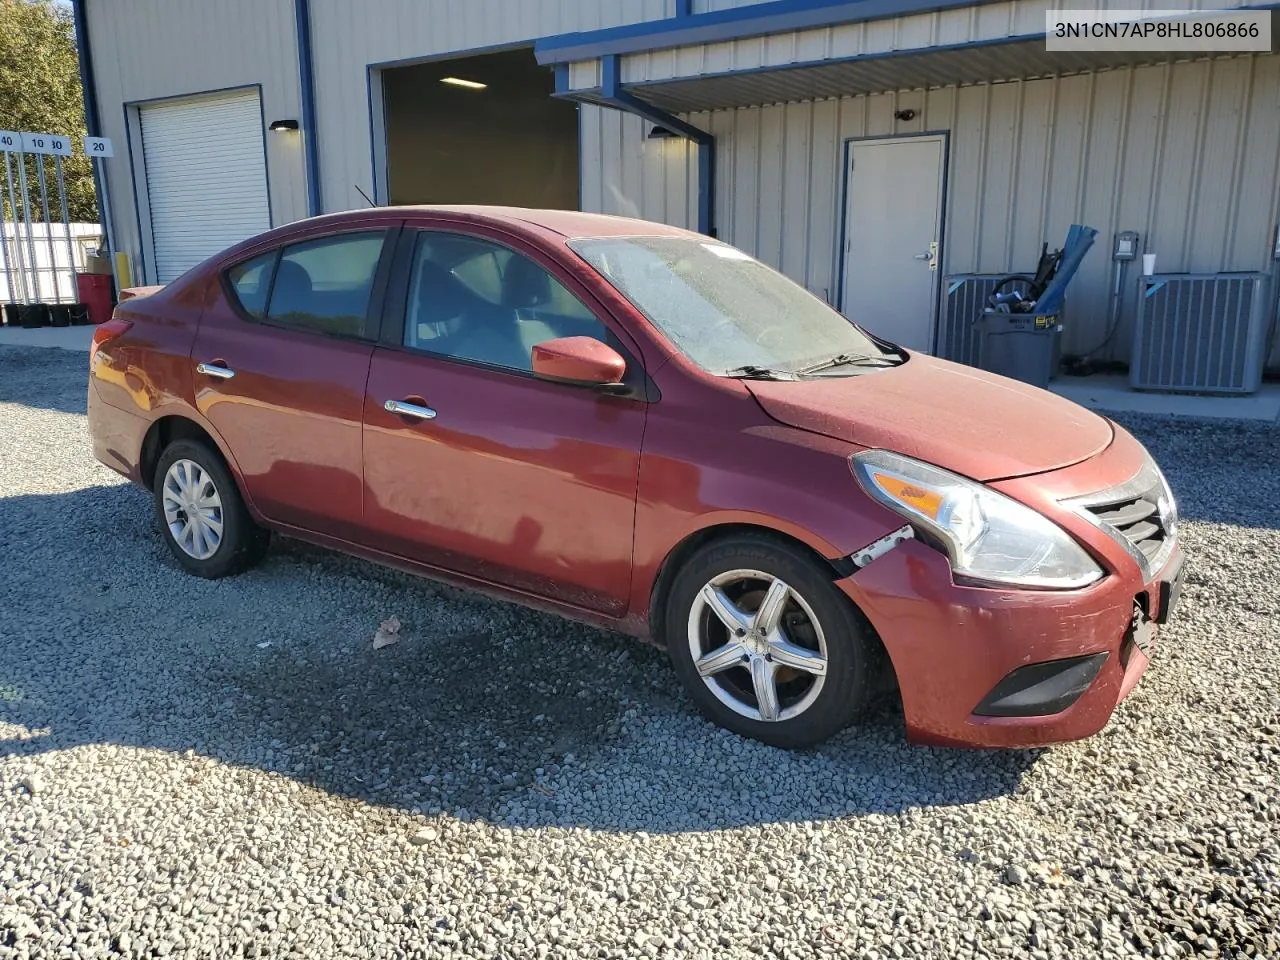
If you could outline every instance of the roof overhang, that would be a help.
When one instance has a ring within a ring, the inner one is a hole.
[[[1235,56],[1239,53],[1165,53],[1153,51],[1060,52],[1046,50],[1044,7],[973,0],[768,0],[731,9],[542,39],[534,47],[540,62],[556,66],[558,96],[616,107],[619,91],[663,113],[676,114],[913,89],[922,89],[1070,75],[1129,66]],[[1253,5],[1225,0],[1222,7],[1238,10],[1268,10],[1280,6],[1276,1]],[[607,68],[617,80],[612,87],[604,81]]]
[[[916,52],[882,54],[707,75],[638,82],[624,85],[627,92],[663,111],[676,114],[877,93],[896,90],[923,89],[1069,75],[1116,68],[1193,59],[1240,56],[1232,53],[1208,54],[1155,55],[1133,52],[1046,52],[1043,34],[951,47],[931,48]],[[586,87],[561,94],[580,101],[608,104],[599,87]]]

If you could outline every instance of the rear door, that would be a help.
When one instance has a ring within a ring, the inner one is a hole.
[[[220,298],[204,312],[190,359],[195,366],[196,404],[230,446],[253,503],[269,520],[344,539],[359,539],[362,516],[362,413],[364,393],[392,248],[400,227],[380,222],[348,225],[343,231],[310,235],[282,247],[260,252],[226,270]]]
[[[623,613],[630,589],[638,465],[647,407],[645,396],[612,396],[592,388],[536,380],[530,373],[531,346],[557,336],[584,335],[603,339],[628,356],[630,382],[644,383],[637,355],[606,324],[602,307],[551,259],[510,239],[434,229],[404,235],[405,279],[390,302],[383,343],[374,350],[365,405],[365,521],[375,546],[393,553],[524,592],[607,613]],[[410,416],[386,410],[387,402],[409,405]]]

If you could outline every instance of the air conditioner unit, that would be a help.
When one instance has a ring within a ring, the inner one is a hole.
[[[1220,274],[1174,274],[1143,277],[1140,281],[1138,308],[1130,370],[1131,387],[1141,390],[1211,393],[1253,393],[1259,388],[1266,355],[1270,297],[1265,273],[1224,273]]]
[[[997,283],[1009,273],[995,274],[964,274],[945,277],[943,286],[944,300],[940,324],[938,325],[934,352],[936,356],[977,367],[979,358],[979,331],[976,323]],[[1011,284],[1008,289],[1017,289],[1017,285]]]

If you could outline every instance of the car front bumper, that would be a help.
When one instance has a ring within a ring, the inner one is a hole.
[[[1165,619],[1159,603],[1171,592],[1160,585],[1175,578],[1183,558],[1178,548],[1148,584],[1137,575],[1114,574],[1085,589],[1070,591],[1007,590],[971,587],[954,583],[946,556],[917,540],[908,540],[837,584],[869,619],[883,641],[898,679],[909,739],[918,743],[955,746],[1028,747],[1085,738],[1102,729],[1145,671],[1155,643],[1156,621]],[[1071,663],[1026,669],[1057,660]],[[1093,658],[1089,667],[1080,667],[1078,658]]]

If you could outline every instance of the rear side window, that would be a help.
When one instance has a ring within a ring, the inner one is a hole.
[[[270,321],[323,333],[354,337],[369,337],[366,321],[375,277],[386,233],[379,231],[372,233],[353,233],[313,240],[283,248],[272,283],[266,317]]]
[[[232,267],[228,272],[228,279],[242,308],[249,314],[259,319],[264,315],[277,251],[272,251]]]
[[[344,234],[311,240],[270,252],[235,265],[227,271],[227,279],[242,310],[253,318],[314,332],[373,340],[373,332],[368,329],[368,313],[374,282],[386,235],[383,231]]]

